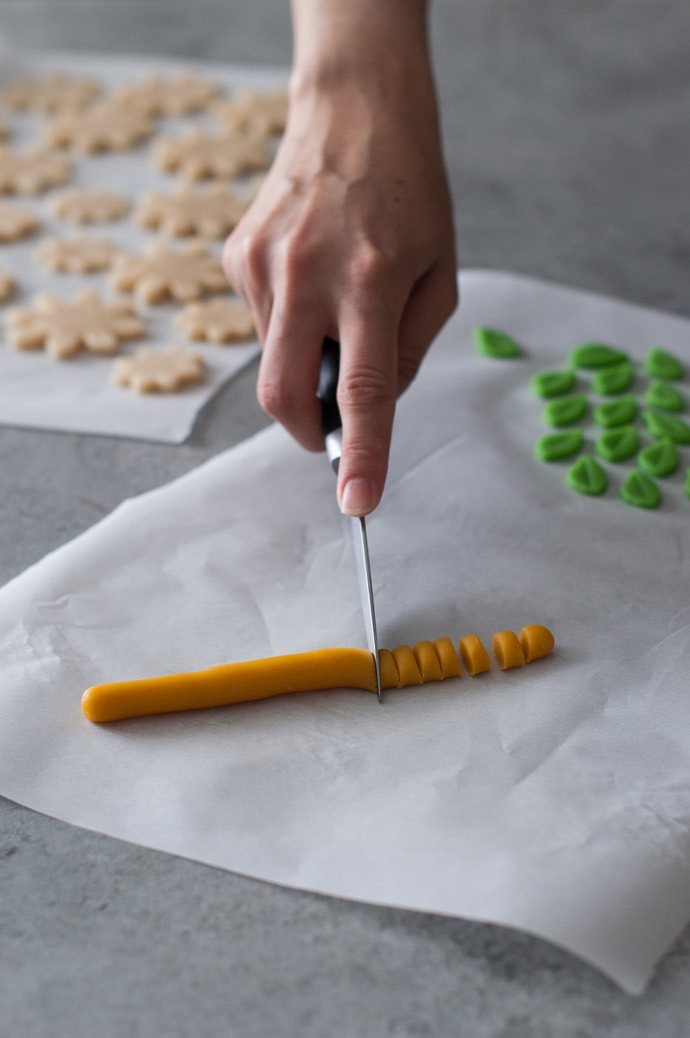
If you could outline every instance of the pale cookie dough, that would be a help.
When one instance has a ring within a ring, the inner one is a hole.
[[[107,151],[120,151],[130,149],[149,137],[153,131],[153,124],[147,116],[141,113],[110,102],[103,102],[80,111],[60,114],[45,125],[43,132],[47,142],[58,147],[70,147],[88,154]]]
[[[36,258],[45,266],[54,271],[78,274],[86,274],[110,269],[117,256],[123,251],[105,239],[77,236],[69,239],[44,238],[36,251]]]
[[[123,292],[135,292],[140,301],[147,304],[156,304],[171,297],[181,302],[187,302],[208,293],[226,291],[228,287],[219,258],[208,252],[200,242],[191,243],[184,251],[173,251],[154,241],[148,245],[143,256],[120,256],[114,264],[109,284],[116,290]]]
[[[5,243],[18,240],[29,236],[37,230],[38,223],[33,213],[28,209],[8,203],[0,203],[0,242]]]
[[[12,276],[0,270],[0,302],[3,302],[11,296],[16,286],[16,282]]]
[[[8,312],[6,320],[9,342],[15,349],[28,350],[44,348],[47,353],[59,359],[73,356],[83,347],[92,352],[110,355],[117,350],[120,340],[134,339],[143,335],[144,326],[128,302],[103,303],[95,291],[85,290],[76,295],[72,304],[51,295],[38,295],[34,301],[34,308],[14,308]]]
[[[54,186],[60,185],[69,180],[72,170],[70,162],[63,156],[46,148],[38,148],[21,153],[15,152],[5,146],[0,145],[0,194],[14,194],[31,195],[38,194]]]
[[[50,200],[49,204],[53,214],[59,218],[80,224],[112,221],[125,217],[130,207],[130,200],[125,196],[106,190],[95,188],[73,188],[61,192]]]
[[[233,230],[251,203],[251,198],[237,196],[230,188],[223,184],[214,183],[204,190],[197,190],[187,185],[180,186],[172,194],[146,193],[140,197],[135,219],[140,226],[151,229],[158,229],[172,236],[181,236],[197,234],[214,239],[223,238]]]
[[[173,346],[166,349],[144,348],[132,356],[118,358],[114,366],[112,380],[115,385],[128,386],[139,393],[162,392],[175,392],[187,385],[199,382],[203,379],[204,367],[203,359],[198,354],[183,352],[179,347]]]
[[[251,90],[241,90],[228,99],[217,102],[212,108],[212,112],[224,129],[231,131],[251,129],[261,134],[276,135],[282,133],[286,126],[288,110],[288,95],[284,89],[277,89],[272,91],[259,93]]]
[[[205,134],[196,128],[179,137],[162,137],[155,142],[153,148],[153,159],[158,168],[167,172],[179,172],[189,180],[200,180],[206,178],[231,178],[267,168],[270,163],[270,154],[266,136],[249,133],[216,136]]]
[[[165,79],[161,77],[151,77],[116,90],[111,95],[114,102],[139,112],[149,117],[166,116],[180,116],[201,111],[219,95],[219,86],[190,73],[181,73],[176,76]]]
[[[102,94],[101,86],[94,80],[83,77],[73,77],[58,73],[49,73],[41,77],[16,81],[0,92],[1,100],[11,109],[17,111],[34,111],[42,113],[51,113],[64,110],[72,110],[81,108],[92,102]]]
[[[252,339],[255,335],[255,328],[250,310],[244,303],[224,298],[217,298],[204,303],[190,303],[175,317],[175,324],[188,339],[195,341],[208,341],[214,343],[240,342]]]

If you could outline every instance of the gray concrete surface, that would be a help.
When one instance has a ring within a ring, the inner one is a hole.
[[[576,959],[537,940],[488,926],[349,903],[281,889],[83,832],[3,801],[0,805],[0,1035],[39,1038],[137,1036],[348,1038],[355,1036],[506,1038],[668,1038],[690,1034],[689,934],[676,943],[644,998],[630,999]],[[688,116],[690,109],[690,4],[668,0],[438,0],[433,10],[434,44],[461,259],[465,266],[489,266],[542,276],[690,315],[690,218]],[[0,580],[9,578],[85,528],[125,497],[179,475],[265,423],[254,399],[255,370],[248,370],[208,405],[189,442],[179,448],[0,428]],[[228,61],[289,63],[290,39],[287,0],[156,2],[152,0],[1,0],[0,31],[29,47],[168,54]]]

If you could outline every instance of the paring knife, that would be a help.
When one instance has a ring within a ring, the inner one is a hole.
[[[317,394],[322,406],[322,425],[328,459],[337,477],[342,450],[342,423],[336,396],[340,362],[340,344],[335,340],[328,337],[324,339]],[[366,629],[368,647],[374,657],[377,696],[380,704],[382,699],[376,620],[366,524],[364,517],[353,517],[352,522],[356,524],[355,545],[363,615]]]

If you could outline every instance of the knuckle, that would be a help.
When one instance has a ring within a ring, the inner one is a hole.
[[[304,412],[302,402],[297,389],[293,387],[282,377],[280,372],[268,371],[264,372],[260,369],[257,385],[257,398],[262,409],[272,418],[289,428],[299,425]]]
[[[375,407],[391,403],[395,397],[394,388],[390,379],[384,372],[372,365],[360,365],[346,373],[341,373],[338,389],[338,402],[341,408],[350,411],[356,411],[369,410]]]
[[[367,297],[391,277],[391,273],[395,265],[395,258],[369,242],[365,242],[359,246],[350,266],[349,277],[350,286],[355,295]]]
[[[298,387],[287,385],[278,377],[271,374],[259,379],[257,386],[257,397],[262,408],[269,416],[279,423],[306,449],[316,451],[323,449],[323,435],[321,431],[320,412],[313,413],[302,398]]]
[[[280,383],[273,379],[267,378],[260,378],[257,385],[257,398],[262,409],[272,418],[281,422],[286,422],[293,410],[289,399]]]
[[[263,279],[266,265],[267,246],[262,236],[256,232],[252,234],[245,234],[240,241],[240,263],[250,284],[257,284]]]
[[[303,283],[305,278],[313,276],[320,266],[321,260],[319,245],[312,233],[306,229],[299,229],[281,241],[279,249],[279,259],[282,276],[289,291]]]
[[[225,274],[231,284],[239,291],[244,284],[258,284],[262,281],[266,267],[267,246],[261,234],[256,232],[243,231],[241,223],[232,234],[227,238],[223,248],[222,263]]]

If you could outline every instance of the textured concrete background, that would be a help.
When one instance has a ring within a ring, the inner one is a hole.
[[[343,902],[280,889],[77,830],[0,800],[0,1034],[35,1038],[135,1036],[334,1036],[466,1036],[470,1038],[669,1038],[690,1033],[690,938],[685,935],[666,959],[645,998],[631,1000],[577,960],[535,939],[482,925]],[[690,104],[690,5],[684,0],[437,0],[433,15],[433,36],[449,169],[455,198],[459,254],[464,266],[489,266],[537,275],[690,315],[690,227],[688,119]],[[109,511],[123,498],[165,482],[265,424],[254,398],[255,369],[248,370],[209,404],[188,443],[179,448],[0,428],[0,580],[9,578],[101,517],[90,501]],[[26,47],[96,50],[288,65],[291,47],[287,0],[205,2],[165,0],[0,0],[0,31]]]

